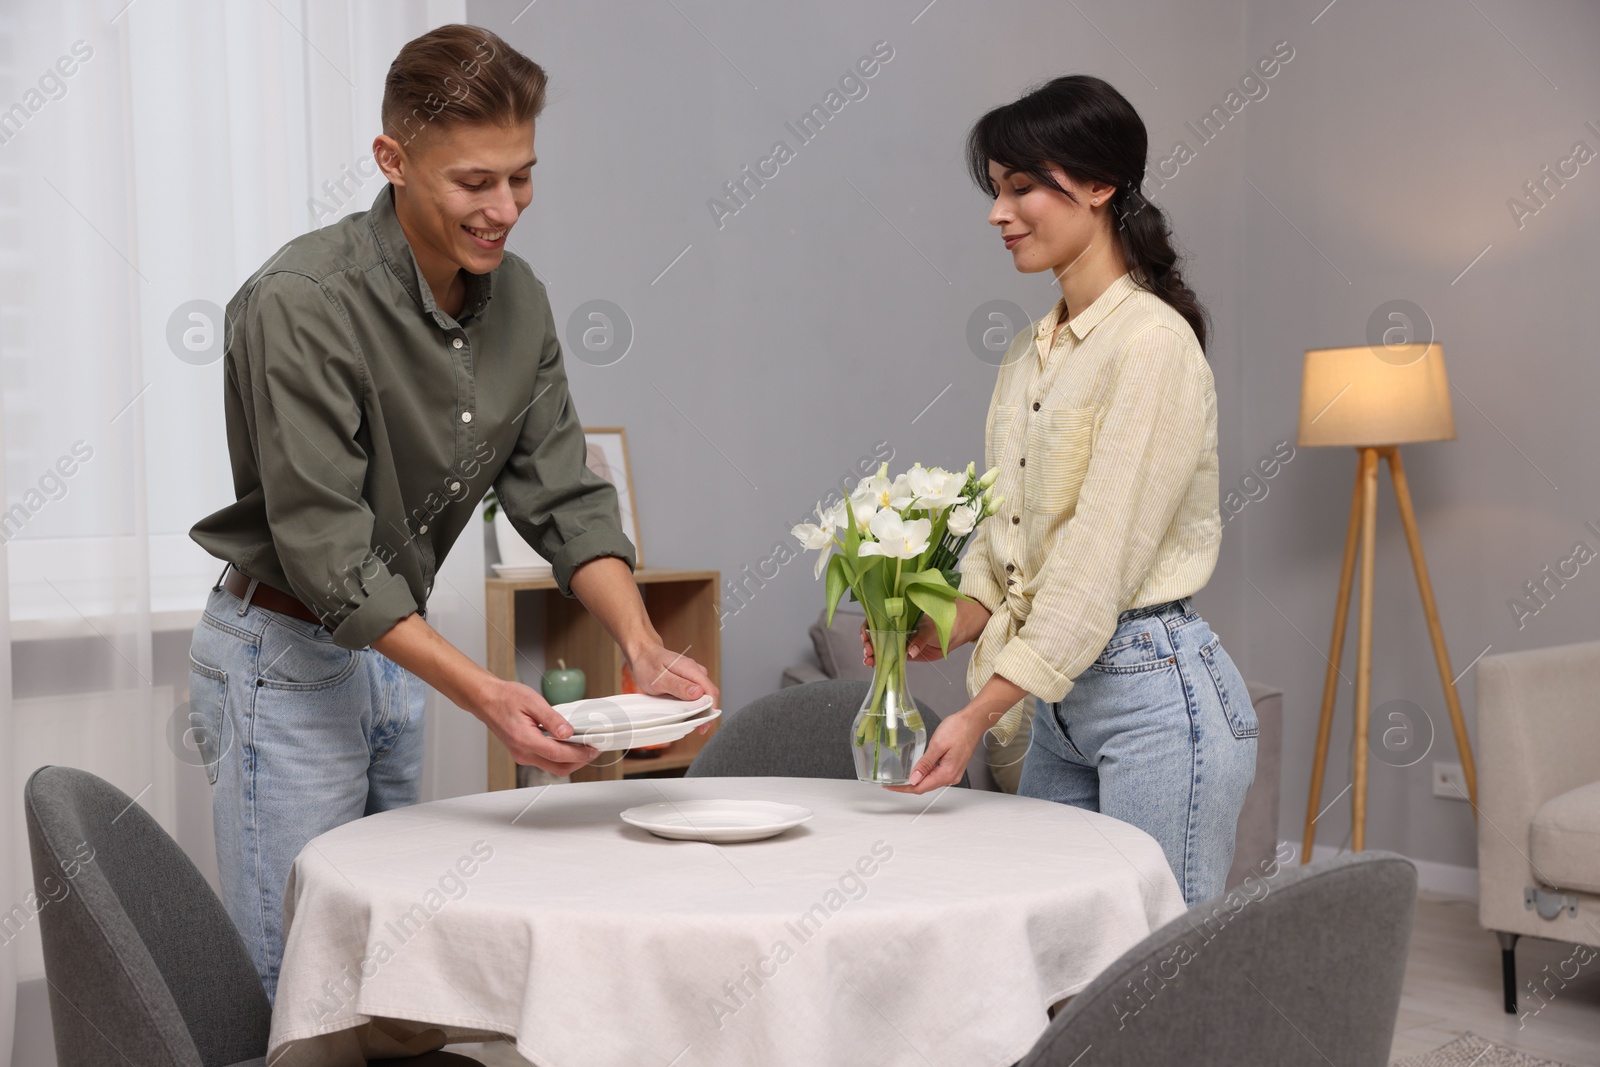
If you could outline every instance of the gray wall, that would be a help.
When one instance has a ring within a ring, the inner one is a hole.
[[[963,134],[982,111],[1057,73],[1093,72],[1118,85],[1151,130],[1150,195],[1169,212],[1194,285],[1212,313],[1224,492],[1295,431],[1301,355],[1306,348],[1363,343],[1372,312],[1390,299],[1408,299],[1428,312],[1457,386],[1458,442],[1414,447],[1406,456],[1456,671],[1479,653],[1594,638],[1592,577],[1580,575],[1520,631],[1505,602],[1585,534],[1581,522],[1600,515],[1584,417],[1595,379],[1571,307],[1595,288],[1596,166],[1587,166],[1519,231],[1505,201],[1591,133],[1600,14],[1579,2],[1521,21],[1502,5],[1335,3],[1126,4],[815,3],[782,9],[708,3],[567,5],[481,0],[468,13],[547,67],[552,100],[540,125],[534,201],[511,243],[546,278],[559,324],[589,299],[619,304],[635,330],[628,355],[609,366],[586,365],[568,344],[573,391],[586,424],[627,426],[647,563],[754,572],[827,487],[886,440],[895,465],[978,460],[993,370],[967,347],[967,318],[982,302],[1003,297],[1040,316],[1056,297],[1044,275],[1016,275],[960,162]],[[1346,450],[1301,450],[1227,526],[1221,563],[1198,602],[1247,676],[1285,688],[1284,837],[1298,840],[1355,458]],[[1367,841],[1425,859],[1470,866],[1474,852],[1469,808],[1429,796],[1431,762],[1456,757],[1386,474],[1380,528],[1374,707],[1405,700],[1415,727],[1438,731],[1432,752],[1407,769],[1418,750],[1375,751]],[[805,631],[823,596],[800,559],[759,588],[723,631],[726,705],[733,708],[776,686],[781,668],[808,653]],[[787,129],[881,39],[895,55],[808,145]],[[1206,144],[1190,129],[1282,40],[1295,52]],[[719,229],[706,201],[785,140],[795,156]],[[1343,687],[1326,800],[1347,782],[1352,687]],[[1320,821],[1319,841],[1337,845],[1348,831],[1347,797]],[[1182,139],[1194,156],[1159,167]],[[1470,721],[1473,674],[1461,678]]]
[[[1247,57],[1287,37],[1298,53],[1250,121],[1246,173],[1255,186],[1236,190],[1246,242],[1241,333],[1246,367],[1238,409],[1250,443],[1293,432],[1304,348],[1365,343],[1369,315],[1390,300],[1408,300],[1424,309],[1447,356],[1458,440],[1408,448],[1404,456],[1454,670],[1461,673],[1476,656],[1600,638],[1595,611],[1600,579],[1586,567],[1520,628],[1507,602],[1581,541],[1600,549],[1584,521],[1600,521],[1600,468],[1594,463],[1593,412],[1600,372],[1584,313],[1599,283],[1600,160],[1585,165],[1519,228],[1508,204],[1541,170],[1570,155],[1576,140],[1599,152],[1600,86],[1600,8],[1576,2],[1527,9],[1503,3],[1395,5],[1342,0],[1310,25],[1322,4],[1248,3]],[[1246,585],[1249,672],[1285,687],[1286,745],[1283,834],[1299,839],[1355,461],[1353,450],[1304,450],[1238,518]],[[1430,796],[1430,765],[1457,758],[1387,472],[1380,476],[1373,688],[1375,743],[1397,710],[1435,737],[1432,752],[1407,769],[1416,752],[1373,750],[1367,844],[1456,865],[1475,863],[1475,831],[1468,806]],[[1353,684],[1342,688],[1326,802],[1348,782]],[[1318,842],[1337,845],[1349,828],[1348,796],[1319,821]],[[1474,719],[1474,671],[1459,681],[1470,730]],[[1352,650],[1343,671],[1354,680]]]
[[[996,372],[967,346],[967,319],[985,300],[1008,299],[1041,316],[1059,294],[1044,275],[1018,275],[986,217],[991,202],[968,180],[960,157],[965,132],[984,109],[1017,97],[1028,85],[1066,71],[1098,72],[1124,89],[1155,130],[1182,122],[1185,101],[1215,94],[1237,74],[1242,12],[1236,4],[1183,7],[1134,50],[1153,87],[1068,5],[937,3],[913,22],[921,5],[815,3],[779,11],[699,3],[534,5],[512,24],[525,0],[471,4],[468,13],[544,65],[552,78],[551,102],[540,124],[533,204],[511,240],[547,281],[558,323],[591,298],[612,300],[626,311],[636,332],[631,351],[612,366],[587,366],[567,346],[574,396],[585,423],[628,427],[646,563],[756,571],[827,489],[884,440],[895,450],[891,465],[981,462],[983,417]],[[1167,200],[1182,240],[1194,252],[1193,278],[1219,322],[1215,352],[1229,467],[1238,448],[1238,225],[1215,206],[1235,196],[1242,140],[1175,184]],[[808,562],[796,559],[750,597],[724,630],[725,683],[731,708],[775,687],[783,667],[808,653],[805,630],[823,602]],[[880,40],[894,54],[809,144],[787,130]],[[781,138],[796,155],[720,229],[706,203]],[[1218,580],[1205,595],[1220,632],[1239,638],[1236,582]],[[1125,49],[1139,41],[1147,16],[1130,8],[1093,17]]]

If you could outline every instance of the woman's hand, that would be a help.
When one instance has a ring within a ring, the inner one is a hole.
[[[917,794],[959,783],[986,728],[978,714],[970,706],[942,720],[928,744],[925,753],[911,771],[909,785],[885,787],[893,791]]]
[[[980,602],[969,598],[956,599],[956,618],[951,631],[949,647],[952,651],[963,644],[976,640],[988,624],[991,614]],[[937,630],[931,617],[924,614],[907,645],[907,660],[927,662],[943,658],[945,653],[940,650]],[[861,628],[864,664],[871,666],[875,661],[867,625],[864,621]]]

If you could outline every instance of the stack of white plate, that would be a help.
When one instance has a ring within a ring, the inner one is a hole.
[[[712,721],[720,715],[709,694],[691,701],[634,693],[576,701],[556,705],[552,708],[569,721],[575,731],[571,737],[558,739],[567,743],[590,746],[603,752],[669,743],[685,736],[702,724]]]

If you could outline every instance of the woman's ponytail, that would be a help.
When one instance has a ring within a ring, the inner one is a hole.
[[[1163,299],[1189,323],[1202,349],[1206,348],[1208,336],[1207,313],[1182,276],[1178,255],[1172,246],[1170,229],[1163,211],[1143,195],[1135,180],[1119,187],[1111,202],[1124,253],[1136,281]]]

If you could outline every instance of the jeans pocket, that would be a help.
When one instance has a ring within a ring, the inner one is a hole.
[[[1252,738],[1258,735],[1259,725],[1246,685],[1229,656],[1220,646],[1220,637],[1214,637],[1198,650],[1213,681],[1219,700],[1232,732],[1236,738]]]
[[[262,630],[256,684],[261,687],[285,690],[317,690],[333,687],[348,679],[357,667],[359,658],[355,651],[334,644],[329,636],[318,637],[303,633],[291,626],[271,622]]]
[[[1089,761],[1072,741],[1060,711],[1060,703],[1044,701],[1040,698],[1035,698],[1038,702],[1038,714],[1047,718],[1049,728],[1071,756],[1087,764]]]
[[[225,671],[201,663],[190,655],[191,665],[187,722],[182,736],[174,747],[179,759],[185,762],[199,762],[205,769],[209,784],[215,785],[218,779],[220,761],[231,749],[232,739],[229,720],[226,713],[227,675]]]
[[[1157,670],[1175,665],[1175,657],[1162,655],[1150,631],[1146,630],[1130,634],[1115,634],[1089,668],[1103,673],[1123,674]]]

